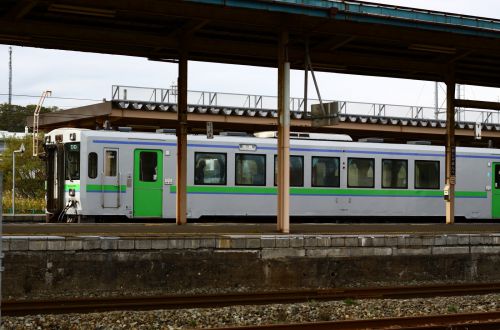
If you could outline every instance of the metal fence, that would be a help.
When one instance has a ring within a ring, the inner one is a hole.
[[[395,118],[441,120],[446,120],[446,110],[442,108],[402,105],[356,102],[336,100],[323,100],[323,102],[338,102],[340,113],[347,115],[356,115]],[[188,90],[188,104],[209,107],[226,107],[259,110],[277,110],[277,96],[202,91]],[[163,88],[112,85],[112,101],[128,101],[177,104],[177,87]],[[456,117],[457,122],[468,122],[488,124],[500,124],[500,116],[498,111],[490,110],[481,110],[457,108]],[[304,111],[304,98],[290,97],[290,111]],[[319,104],[319,99],[308,99],[306,112],[311,112],[311,104]]]

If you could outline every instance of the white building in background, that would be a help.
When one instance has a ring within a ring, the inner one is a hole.
[[[5,140],[11,138],[23,138],[31,133],[28,132],[28,127],[26,127],[25,130],[25,132],[12,132],[1,130],[0,131],[0,154],[2,154],[5,148]]]

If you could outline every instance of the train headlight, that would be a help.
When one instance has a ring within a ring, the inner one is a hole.
[[[75,189],[69,189],[69,196],[74,197],[75,195]]]
[[[76,141],[76,133],[70,133],[70,135],[69,136],[71,141]]]

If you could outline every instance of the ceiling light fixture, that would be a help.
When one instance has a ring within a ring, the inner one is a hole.
[[[96,8],[79,6],[60,4],[51,4],[48,9],[51,12],[55,12],[71,14],[84,15],[88,16],[105,17],[112,18],[116,16],[116,11],[114,10]]]
[[[170,63],[179,63],[179,60],[177,59],[167,58],[163,58],[149,57],[148,60],[151,61],[165,62]]]
[[[408,49],[435,53],[450,54],[455,54],[457,50],[455,48],[438,46],[421,44],[411,44],[408,48]]]

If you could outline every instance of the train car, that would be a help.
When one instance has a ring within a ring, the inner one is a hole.
[[[443,195],[445,164],[444,147],[439,146],[338,141],[312,139],[304,136],[291,140],[290,157],[290,215],[300,217],[381,217],[388,219],[399,217],[443,217],[445,212]],[[123,218],[128,220],[148,218],[175,219],[176,175],[176,136],[172,134],[62,128],[46,134],[44,142],[47,171],[47,220],[52,221],[90,221]],[[191,219],[203,217],[251,217],[274,216],[277,208],[276,167],[277,140],[269,137],[215,136],[212,140],[198,134],[188,137],[187,217]],[[497,149],[456,148],[456,216],[471,219],[500,219],[500,153]]]

